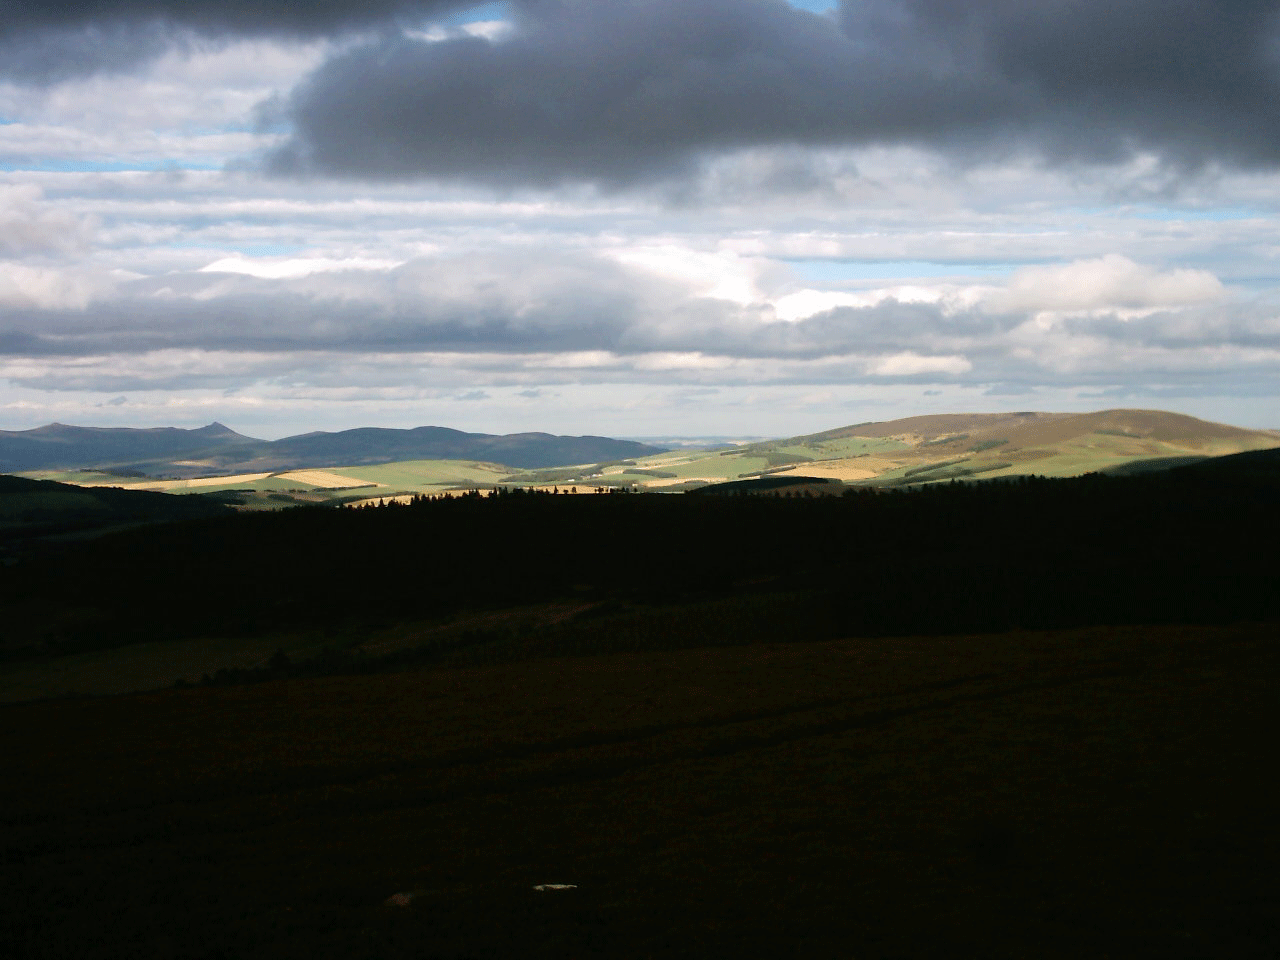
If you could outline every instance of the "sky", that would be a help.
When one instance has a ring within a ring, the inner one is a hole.
[[[1161,408],[1245,426],[1280,428],[1280,2],[1257,0],[515,0],[479,4],[448,0],[0,0],[0,430],[58,422],[102,426],[199,426],[215,420],[263,439],[347,427],[439,425],[492,434],[524,431],[621,436],[785,436],[910,415],[967,411]]]

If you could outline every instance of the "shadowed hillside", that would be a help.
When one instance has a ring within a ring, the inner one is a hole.
[[[499,436],[466,433],[439,427],[421,427],[410,430],[364,428],[333,433],[317,433],[283,439],[272,444],[265,460],[273,469],[296,466],[355,465],[417,459],[445,459],[482,461],[526,468],[536,468],[649,455],[660,451],[643,444],[600,437],[566,437],[540,433],[529,433]],[[256,465],[251,462],[239,465],[248,470]]]
[[[163,429],[86,428],[54,424],[27,431],[0,431],[0,473],[58,469],[67,470],[108,467],[152,476],[183,477],[282,471],[321,466],[373,464],[420,459],[449,459],[494,462],[520,468],[536,468],[648,455],[659,452],[657,448],[634,442],[593,436],[573,437],[529,433],[500,436],[465,432],[439,427],[421,427],[410,430],[362,428],[333,433],[319,432],[273,441],[254,440],[215,423],[195,430]]]
[[[226,506],[204,498],[176,498],[164,494],[99,487],[87,488],[60,483],[0,475],[0,560],[12,559],[23,547],[52,538],[90,535],[118,527],[222,516],[231,512]]]
[[[161,462],[214,453],[232,448],[243,449],[246,445],[259,443],[216,422],[200,429],[159,428],[151,429],[75,427],[56,423],[26,431],[0,431],[0,474],[51,468],[72,469],[137,462]]]

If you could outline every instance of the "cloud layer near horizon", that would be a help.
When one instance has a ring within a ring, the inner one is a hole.
[[[1123,370],[1130,379],[1155,378],[1204,365],[1206,354],[1280,358],[1280,324],[1264,312],[1231,302],[1216,277],[1204,270],[1157,271],[1116,255],[1018,271],[1005,284],[867,289],[855,294],[814,293],[805,305],[763,291],[741,301],[701,293],[696,282],[587,252],[526,255],[510,252],[417,258],[401,264],[292,260],[278,264],[225,258],[199,271],[129,279],[82,280],[0,270],[0,306],[23,309],[26,318],[0,334],[0,351],[24,359],[29,375],[10,373],[17,381],[58,390],[58,379],[36,371],[57,358],[169,352],[254,354],[283,368],[302,355],[462,355],[484,358],[470,374],[478,384],[527,379],[529,365],[597,379],[811,383],[854,377],[959,382],[1106,382]],[[114,390],[147,386],[141,374],[126,379],[77,377],[68,388]],[[184,386],[181,372],[160,375],[166,387]],[[207,385],[208,373],[191,371],[189,384]]]

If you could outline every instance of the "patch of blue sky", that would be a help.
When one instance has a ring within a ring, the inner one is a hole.
[[[1126,204],[1113,206],[1065,206],[1059,209],[1064,213],[1086,217],[1133,218],[1163,221],[1190,221],[1217,222],[1254,219],[1273,216],[1275,212],[1253,207],[1197,207],[1148,204]]]
[[[110,173],[139,171],[143,172],[192,171],[215,171],[223,168],[222,162],[206,161],[175,161],[170,159],[114,161],[110,160],[90,160],[70,158],[44,158],[23,162],[0,160],[0,172],[80,173]]]
[[[506,2],[489,2],[461,9],[445,16],[435,22],[445,26],[462,26],[470,23],[503,20],[510,19],[510,4]]]
[[[1026,264],[1005,262],[963,263],[948,263],[932,261],[859,261],[816,259],[784,260],[798,280],[805,283],[832,284],[880,280],[898,280],[928,278],[1007,275]]]
[[[1245,207],[1241,208],[1235,207],[1194,209],[1182,207],[1147,207],[1134,210],[1133,214],[1139,218],[1163,221],[1194,221],[1217,222],[1257,219],[1270,216],[1268,212],[1258,209]]]
[[[259,132],[260,126],[259,121],[255,118],[250,120],[234,121],[212,126],[199,126],[193,125],[170,129],[158,129],[157,133],[186,138],[242,133],[255,134]]]
[[[791,6],[817,13],[822,13],[834,9],[839,5],[838,0],[788,0]]]
[[[1278,277],[1272,276],[1270,277],[1253,277],[1236,280],[1232,280],[1230,286],[1238,289],[1250,295],[1259,297],[1266,294],[1275,293]]]
[[[208,239],[175,241],[164,245],[170,249],[205,249],[223,252],[239,253],[247,257],[266,257],[294,255],[308,250],[307,246],[296,244],[240,242]]]

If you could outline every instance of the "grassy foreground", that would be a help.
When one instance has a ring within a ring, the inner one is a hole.
[[[1280,654],[1274,625],[1096,628],[940,638],[892,638],[623,653],[378,675],[329,677],[0,707],[0,816],[6,896],[0,899],[0,929],[16,957],[261,958],[809,956],[1272,957],[1280,947],[1272,775]],[[541,883],[577,884],[564,892],[535,892]]]

